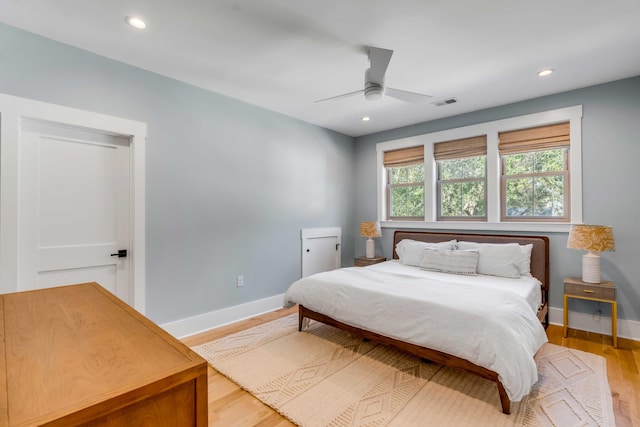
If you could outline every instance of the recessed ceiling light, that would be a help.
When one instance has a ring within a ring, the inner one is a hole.
[[[366,122],[370,121],[370,117],[366,116],[364,116],[363,118],[362,116],[362,121],[365,122]]]
[[[553,73],[554,70],[552,69],[543,69],[536,74],[541,77],[547,76]]]
[[[141,19],[137,17],[129,16],[127,17],[126,18],[126,22],[130,24],[132,26],[139,29],[142,29],[146,28],[146,23]]]

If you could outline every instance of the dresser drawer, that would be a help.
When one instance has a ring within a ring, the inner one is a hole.
[[[606,300],[615,300],[615,287],[606,287],[595,285],[565,283],[564,288],[564,294],[571,295],[579,297],[585,297],[601,299]]]

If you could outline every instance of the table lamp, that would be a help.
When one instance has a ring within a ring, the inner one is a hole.
[[[588,250],[588,253],[583,255],[582,260],[582,281],[588,283],[600,283],[600,256],[595,252],[611,251],[615,250],[615,245],[612,227],[599,225],[572,225],[570,231],[567,244],[567,248]]]
[[[379,222],[375,221],[363,221],[360,225],[360,235],[369,238],[366,242],[366,252],[365,254],[366,258],[375,258],[375,243],[373,239],[375,237],[381,237],[381,230]]]

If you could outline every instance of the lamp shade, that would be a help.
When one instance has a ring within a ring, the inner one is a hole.
[[[599,225],[572,225],[570,231],[567,244],[567,248],[588,250],[587,251],[591,252],[615,251],[615,244],[612,227]]]
[[[379,222],[375,221],[364,221],[360,223],[360,235],[368,238],[379,237],[381,236],[381,230]]]

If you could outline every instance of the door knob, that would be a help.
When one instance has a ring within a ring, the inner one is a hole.
[[[128,256],[127,255],[127,250],[125,249],[121,250],[117,250],[119,251],[116,253],[111,254],[110,256],[116,256],[120,258]]]

